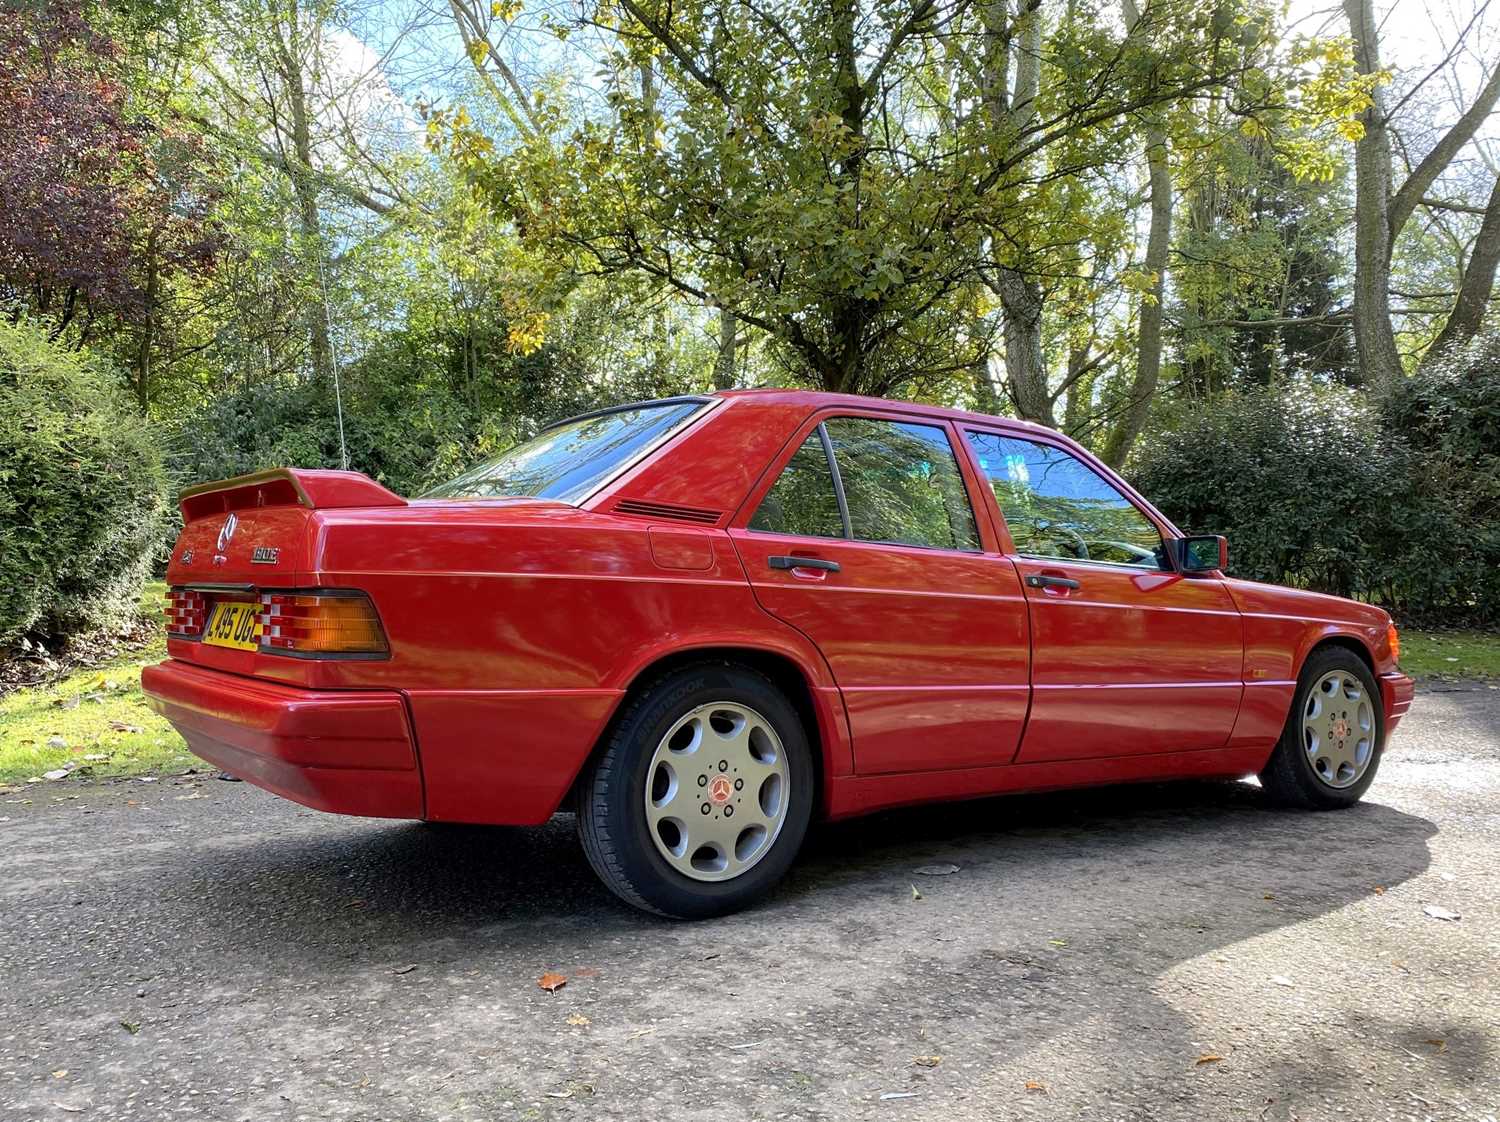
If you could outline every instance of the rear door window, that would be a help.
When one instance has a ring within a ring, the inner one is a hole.
[[[972,551],[981,549],[972,508],[948,434],[942,426],[848,416],[829,419],[810,433],[761,502],[749,524],[751,530],[902,545]]]
[[[971,551],[981,549],[974,516],[948,435],[944,427],[864,417],[836,417],[825,422],[847,506],[852,538],[865,541]]]
[[[790,460],[771,489],[762,500],[749,524],[752,530],[813,537],[842,538],[846,536],[833,473],[825,449],[820,426],[811,433]]]

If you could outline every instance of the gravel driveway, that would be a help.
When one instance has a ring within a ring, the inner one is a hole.
[[[752,913],[691,926],[652,920],[616,904],[588,873],[566,817],[538,830],[445,828],[317,815],[247,786],[204,778],[39,788],[0,799],[0,1119],[166,1120],[707,1119],[1467,1119],[1500,1116],[1500,690],[1481,686],[1420,694],[1365,804],[1345,813],[1311,814],[1265,810],[1254,784],[1182,784],[1015,798],[895,813],[820,830],[784,888]],[[569,978],[554,995],[536,985],[547,970]],[[1425,916],[1427,904],[1463,915],[1455,922]],[[959,871],[932,877],[919,867],[952,864]]]

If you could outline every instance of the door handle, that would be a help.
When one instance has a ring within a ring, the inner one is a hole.
[[[773,555],[768,557],[768,564],[772,569],[789,570],[800,568],[822,570],[830,572],[839,572],[841,567],[838,562],[817,558],[812,558],[796,556]]]
[[[1025,583],[1029,587],[1041,589],[1056,588],[1071,590],[1076,590],[1081,587],[1080,582],[1070,578],[1042,573],[1044,574],[1028,574],[1025,579]]]

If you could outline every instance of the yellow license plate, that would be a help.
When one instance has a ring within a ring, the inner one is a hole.
[[[246,650],[258,649],[260,635],[259,616],[261,606],[258,602],[224,601],[215,605],[202,640],[207,644]]]

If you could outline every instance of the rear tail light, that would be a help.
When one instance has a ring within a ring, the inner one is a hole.
[[[373,605],[364,593],[313,593],[281,592],[262,594],[259,620],[261,647],[277,652],[312,656],[331,655],[385,655],[389,647]]]
[[[205,623],[206,601],[202,593],[186,589],[173,588],[165,595],[164,612],[166,628],[169,635],[188,638],[200,637]]]

